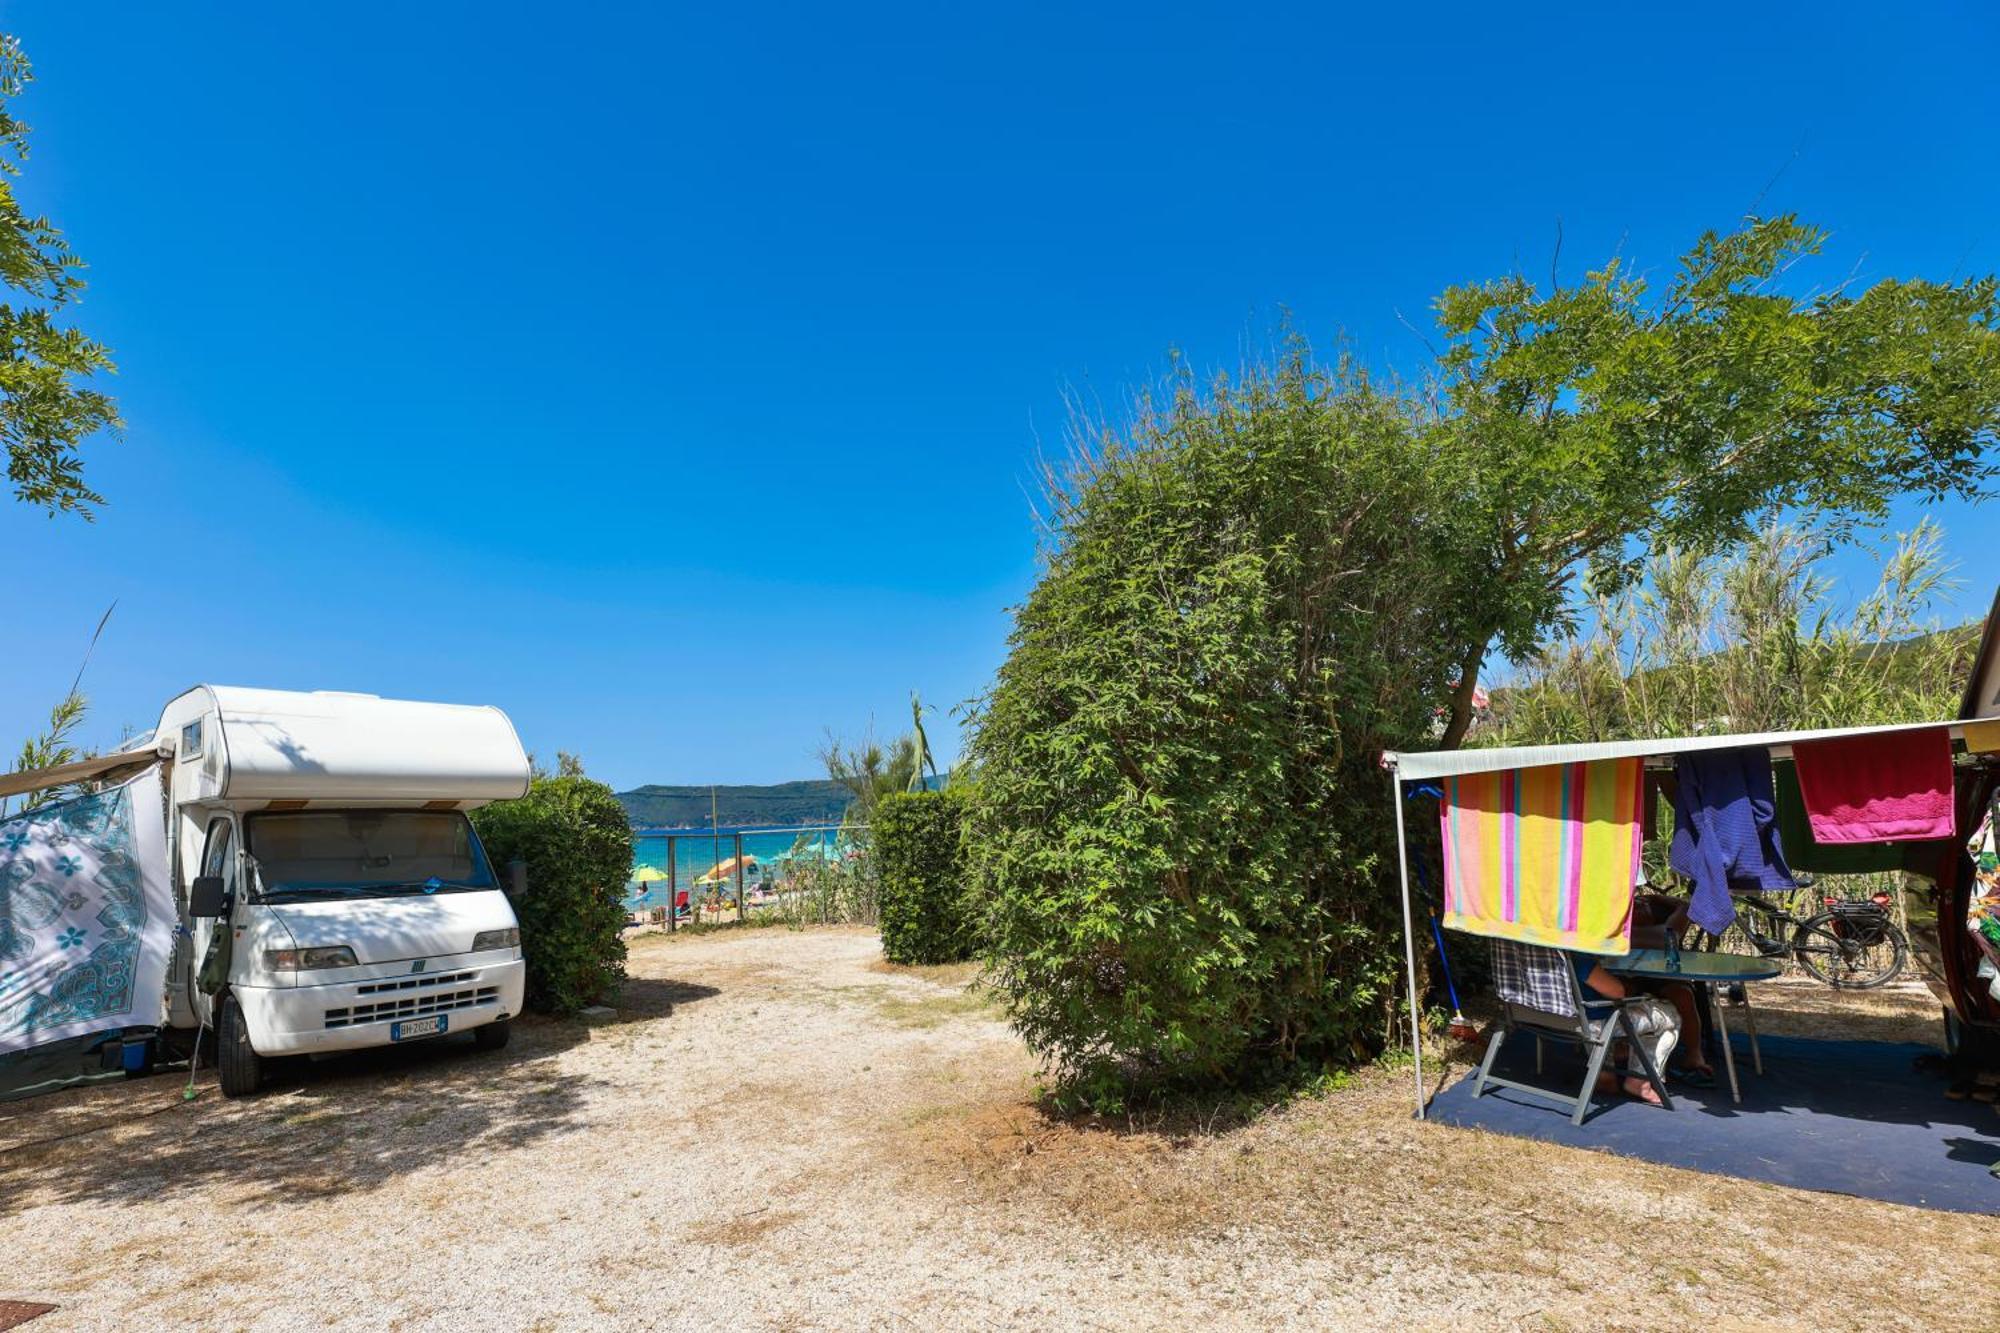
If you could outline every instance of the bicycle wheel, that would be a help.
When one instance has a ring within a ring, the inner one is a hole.
[[[1888,921],[1868,921],[1862,930],[1836,913],[1825,912],[1806,921],[1793,933],[1793,954],[1808,973],[1831,987],[1845,989],[1867,989],[1880,987],[1899,976],[1907,961],[1908,945],[1901,931]]]

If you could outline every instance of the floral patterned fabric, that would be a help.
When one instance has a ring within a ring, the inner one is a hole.
[[[55,1041],[131,1026],[153,1026],[162,1021],[165,976],[176,917],[165,873],[165,837],[160,772],[156,768],[116,788],[39,809],[0,824],[0,1052],[16,1051]]]
[[[1967,929],[1981,945],[1984,955],[1979,975],[1989,980],[1989,988],[1995,999],[2000,1001],[2000,830],[1996,830],[1996,812],[2000,812],[2000,799],[1995,800],[1969,843],[1968,850],[1975,868],[1975,877],[1969,899]]]

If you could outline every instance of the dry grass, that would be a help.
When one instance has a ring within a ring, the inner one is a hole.
[[[869,970],[890,976],[920,979],[942,986],[957,988],[971,987],[979,983],[983,974],[982,965],[974,961],[925,965],[894,964],[879,958],[869,964]]]
[[[1037,1109],[1034,1066],[964,969],[887,969],[869,933],[840,929],[638,938],[620,1022],[600,1029],[534,1021],[498,1056],[452,1047],[397,1051],[314,1067],[255,1101],[178,1103],[179,1081],[160,1078],[0,1106],[0,1240],[11,1271],[0,1295],[57,1301],[49,1329],[172,1326],[268,1328],[985,1327],[1013,1328],[1364,1327],[1992,1327],[2000,1307],[1972,1255],[2000,1252],[2000,1222],[1786,1190],[1412,1121],[1408,1071],[1366,1070],[1348,1087],[1222,1128],[1054,1121]],[[1760,991],[1765,1031],[1809,1031],[1860,1022],[1874,1035],[1930,1036],[1931,1010],[1919,992],[1853,998],[1790,982]],[[1830,1273],[1849,1296],[1812,1299]]]

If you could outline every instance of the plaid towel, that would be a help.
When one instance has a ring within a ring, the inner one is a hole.
[[[1491,961],[1496,994],[1504,1001],[1547,1013],[1567,1017],[1577,1016],[1571,962],[1565,954],[1553,949],[1496,938],[1492,944]]]

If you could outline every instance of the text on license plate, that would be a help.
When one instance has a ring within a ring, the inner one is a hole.
[[[445,1032],[448,1027],[448,1015],[438,1015],[431,1017],[399,1021],[391,1025],[391,1041],[397,1041],[437,1035]]]

